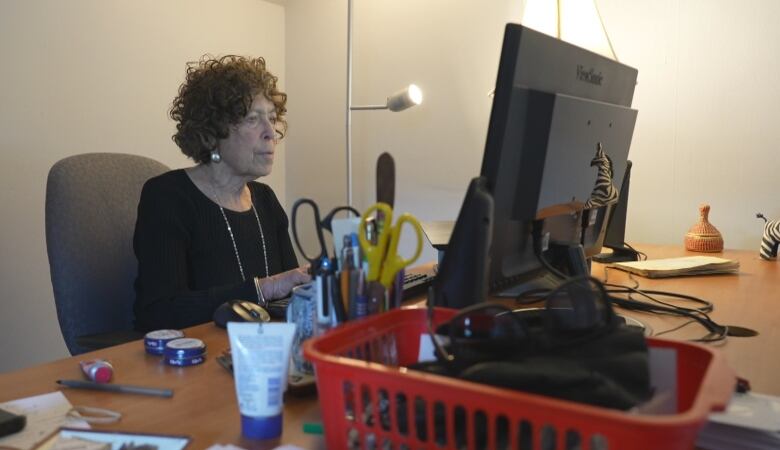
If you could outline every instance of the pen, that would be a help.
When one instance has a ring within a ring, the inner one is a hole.
[[[350,283],[352,270],[348,268],[344,268],[339,274],[340,290],[342,304],[347,311],[350,307]]]
[[[339,279],[337,278],[335,273],[330,273],[327,277],[328,298],[333,310],[332,321],[330,322],[334,325],[346,322],[347,320],[347,314],[346,309],[342,301],[342,297],[340,291],[340,286]]]
[[[352,267],[356,269],[361,266],[362,259],[360,247],[357,234],[353,232],[350,235],[352,252],[353,256],[353,262]]]
[[[364,271],[362,268],[358,270],[357,291],[354,304],[355,304],[354,311],[356,318],[360,318],[368,316],[368,300],[366,296],[365,287],[365,280]]]
[[[173,389],[163,389],[130,385],[115,384],[107,383],[96,383],[91,381],[73,380],[57,380],[56,382],[61,385],[72,388],[84,389],[88,389],[124,393],[139,394],[166,397],[173,397]]]

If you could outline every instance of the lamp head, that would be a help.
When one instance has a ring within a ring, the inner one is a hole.
[[[527,0],[525,6],[521,23],[526,26],[615,60],[617,59],[608,36],[596,4],[595,0],[561,0],[555,1],[543,0]]]
[[[412,84],[407,87],[399,91],[388,97],[386,105],[388,109],[394,112],[401,111],[420,104],[423,98],[422,92],[418,86]]]

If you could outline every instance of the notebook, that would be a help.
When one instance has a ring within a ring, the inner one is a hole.
[[[642,276],[650,278],[656,278],[713,274],[738,273],[739,269],[739,261],[710,256],[689,256],[684,257],[661,259],[650,259],[643,261],[620,262],[612,264],[608,267],[612,267]]]

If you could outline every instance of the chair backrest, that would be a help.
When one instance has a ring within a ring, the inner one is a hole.
[[[81,346],[75,341],[78,336],[133,329],[134,280],[138,271],[132,245],[138,203],[143,185],[148,179],[168,171],[168,167],[154,160],[136,155],[109,153],[90,153],[68,157],[57,162],[48,174],[45,208],[46,241],[53,289],[59,323],[66,345],[72,355],[90,350]]]

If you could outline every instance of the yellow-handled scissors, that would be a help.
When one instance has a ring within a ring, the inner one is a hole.
[[[422,250],[423,240],[423,233],[420,224],[413,215],[404,212],[393,226],[393,211],[390,205],[380,202],[368,208],[361,217],[358,235],[361,246],[369,265],[369,270],[366,278],[368,282],[377,281],[387,289],[392,285],[396,275],[400,270],[417,260]],[[405,223],[410,225],[416,235],[417,245],[414,255],[410,258],[406,259],[397,254],[402,228]],[[379,232],[376,245],[368,241],[366,237],[366,223],[375,211],[380,212],[384,215],[384,224]]]

